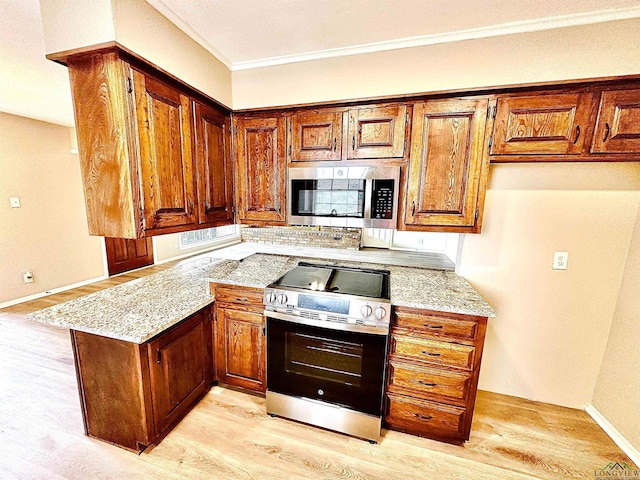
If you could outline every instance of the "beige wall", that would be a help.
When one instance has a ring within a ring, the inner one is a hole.
[[[7,114],[0,114],[0,303],[99,277],[104,276],[102,246],[102,238],[88,236],[78,156],[70,154],[69,128]],[[9,208],[9,196],[20,196],[22,208]],[[35,281],[29,284],[23,283],[22,274],[28,269],[34,273]]]
[[[577,164],[492,165],[485,209],[485,222],[482,235],[465,235],[459,272],[491,303],[498,317],[490,320],[479,387],[483,389],[576,408],[591,402],[612,321],[635,220],[640,204],[640,164]],[[568,269],[564,271],[552,270],[551,265],[554,251],[569,251]]]
[[[636,449],[640,451],[640,343],[638,338],[640,330],[640,211],[637,217],[632,241],[628,255],[621,289],[618,297],[612,326],[595,390],[593,404]]]
[[[236,109],[366,97],[531,82],[640,73],[640,58],[636,47],[640,42],[640,19],[629,20],[451,43],[313,61],[242,71],[233,72],[233,105]]]
[[[139,55],[223,104],[228,106],[232,104],[231,81],[231,73],[227,67],[179,29],[156,10],[143,0],[60,0],[40,0],[46,50],[48,54],[99,44],[115,40]]]

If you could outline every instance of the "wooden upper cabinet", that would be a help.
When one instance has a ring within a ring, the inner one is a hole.
[[[121,60],[116,52],[104,54],[96,54],[69,58],[68,66],[74,109],[80,161],[89,234],[111,237],[136,238],[143,235],[142,208],[138,181],[136,145],[131,113],[133,108],[131,94],[132,90],[130,82],[131,69],[127,63]]]
[[[273,225],[284,224],[286,219],[285,197],[286,183],[285,131],[285,117],[253,118],[236,117],[236,164],[238,169],[236,193],[237,197],[238,220],[244,223],[252,223],[264,225]]]
[[[289,121],[290,129],[290,148],[289,157],[291,161],[339,161],[342,157],[342,112],[311,112],[309,113],[301,113],[292,115]]]
[[[484,148],[485,130],[488,103],[488,99],[452,99],[440,101],[432,101],[415,104],[413,111],[413,125],[404,217],[405,226],[438,227],[433,230],[478,232],[480,228],[480,217],[484,199],[488,169],[488,157]]]
[[[195,179],[192,146],[192,129],[191,102],[188,96],[147,74],[134,69],[133,74],[136,114],[140,153],[140,168],[143,198],[145,230],[149,230],[193,224],[196,222],[195,204],[196,200]]]
[[[79,54],[66,59],[69,70],[74,107],[89,233],[93,235],[122,238],[139,238],[144,236],[176,232],[231,222],[232,174],[227,162],[230,149],[229,112],[211,102],[210,106],[216,116],[206,106],[210,104],[196,92],[118,50],[106,52]]]
[[[636,154],[640,153],[640,89],[622,90],[603,91],[591,149],[591,153],[619,153]]]
[[[579,155],[583,152],[592,110],[594,105],[594,95],[590,93],[560,93],[562,94],[504,97],[498,99],[494,126],[493,143],[491,149],[491,155]]]
[[[194,102],[195,136],[195,154],[197,171],[198,223],[213,226],[233,223],[233,180],[230,155],[231,149],[230,117],[216,109],[206,106],[199,102]]]
[[[405,146],[405,134],[407,122],[407,107],[403,105],[393,106],[353,109],[349,111],[348,143],[347,148],[347,159],[399,158],[404,156]]]

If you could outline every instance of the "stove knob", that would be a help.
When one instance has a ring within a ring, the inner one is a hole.
[[[270,292],[267,296],[267,302],[270,303],[275,303],[277,297],[275,293],[274,292]]]
[[[363,305],[360,310],[362,317],[366,318],[370,316],[372,314],[373,310],[371,306],[369,305]]]
[[[386,314],[386,310],[382,307],[377,307],[374,312],[375,316],[378,320],[380,320],[384,318]]]
[[[284,294],[280,294],[277,299],[279,304],[283,305],[286,304],[288,299],[286,295]]]

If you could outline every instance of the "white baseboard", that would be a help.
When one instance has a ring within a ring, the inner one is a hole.
[[[64,286],[31,295],[11,300],[6,302],[0,303],[0,309],[8,307],[54,294],[69,290],[75,288],[84,286],[95,282],[107,279],[108,278],[107,274],[102,276],[98,277],[87,280],[69,285]]]
[[[593,419],[628,457],[634,462],[636,466],[640,466],[640,452],[619,432],[597,408],[592,404],[587,404],[584,408],[585,410]]]

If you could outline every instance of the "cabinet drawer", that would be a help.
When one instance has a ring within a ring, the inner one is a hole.
[[[212,284],[212,292],[215,296],[215,301],[221,303],[231,303],[248,304],[252,306],[257,306],[261,307],[263,304],[263,297],[264,293],[262,289],[255,289],[243,287],[221,287],[215,284]]]
[[[385,421],[388,426],[396,428],[419,435],[433,435],[461,439],[465,437],[463,430],[466,410],[458,407],[391,394],[387,394],[386,401],[386,414]]]
[[[460,339],[475,340],[477,336],[477,322],[469,320],[456,319],[431,315],[421,315],[402,312],[396,312],[395,317],[395,326],[415,330],[428,335],[442,337],[448,337],[454,339]]]
[[[427,393],[429,394],[447,397],[453,399],[466,400],[469,394],[470,374],[454,372],[445,370],[417,367],[412,364],[390,361],[389,380],[389,390],[409,390],[419,395]]]
[[[392,333],[390,353],[396,355],[413,359],[472,370],[475,354],[475,347],[444,342],[436,340],[431,340]]]

